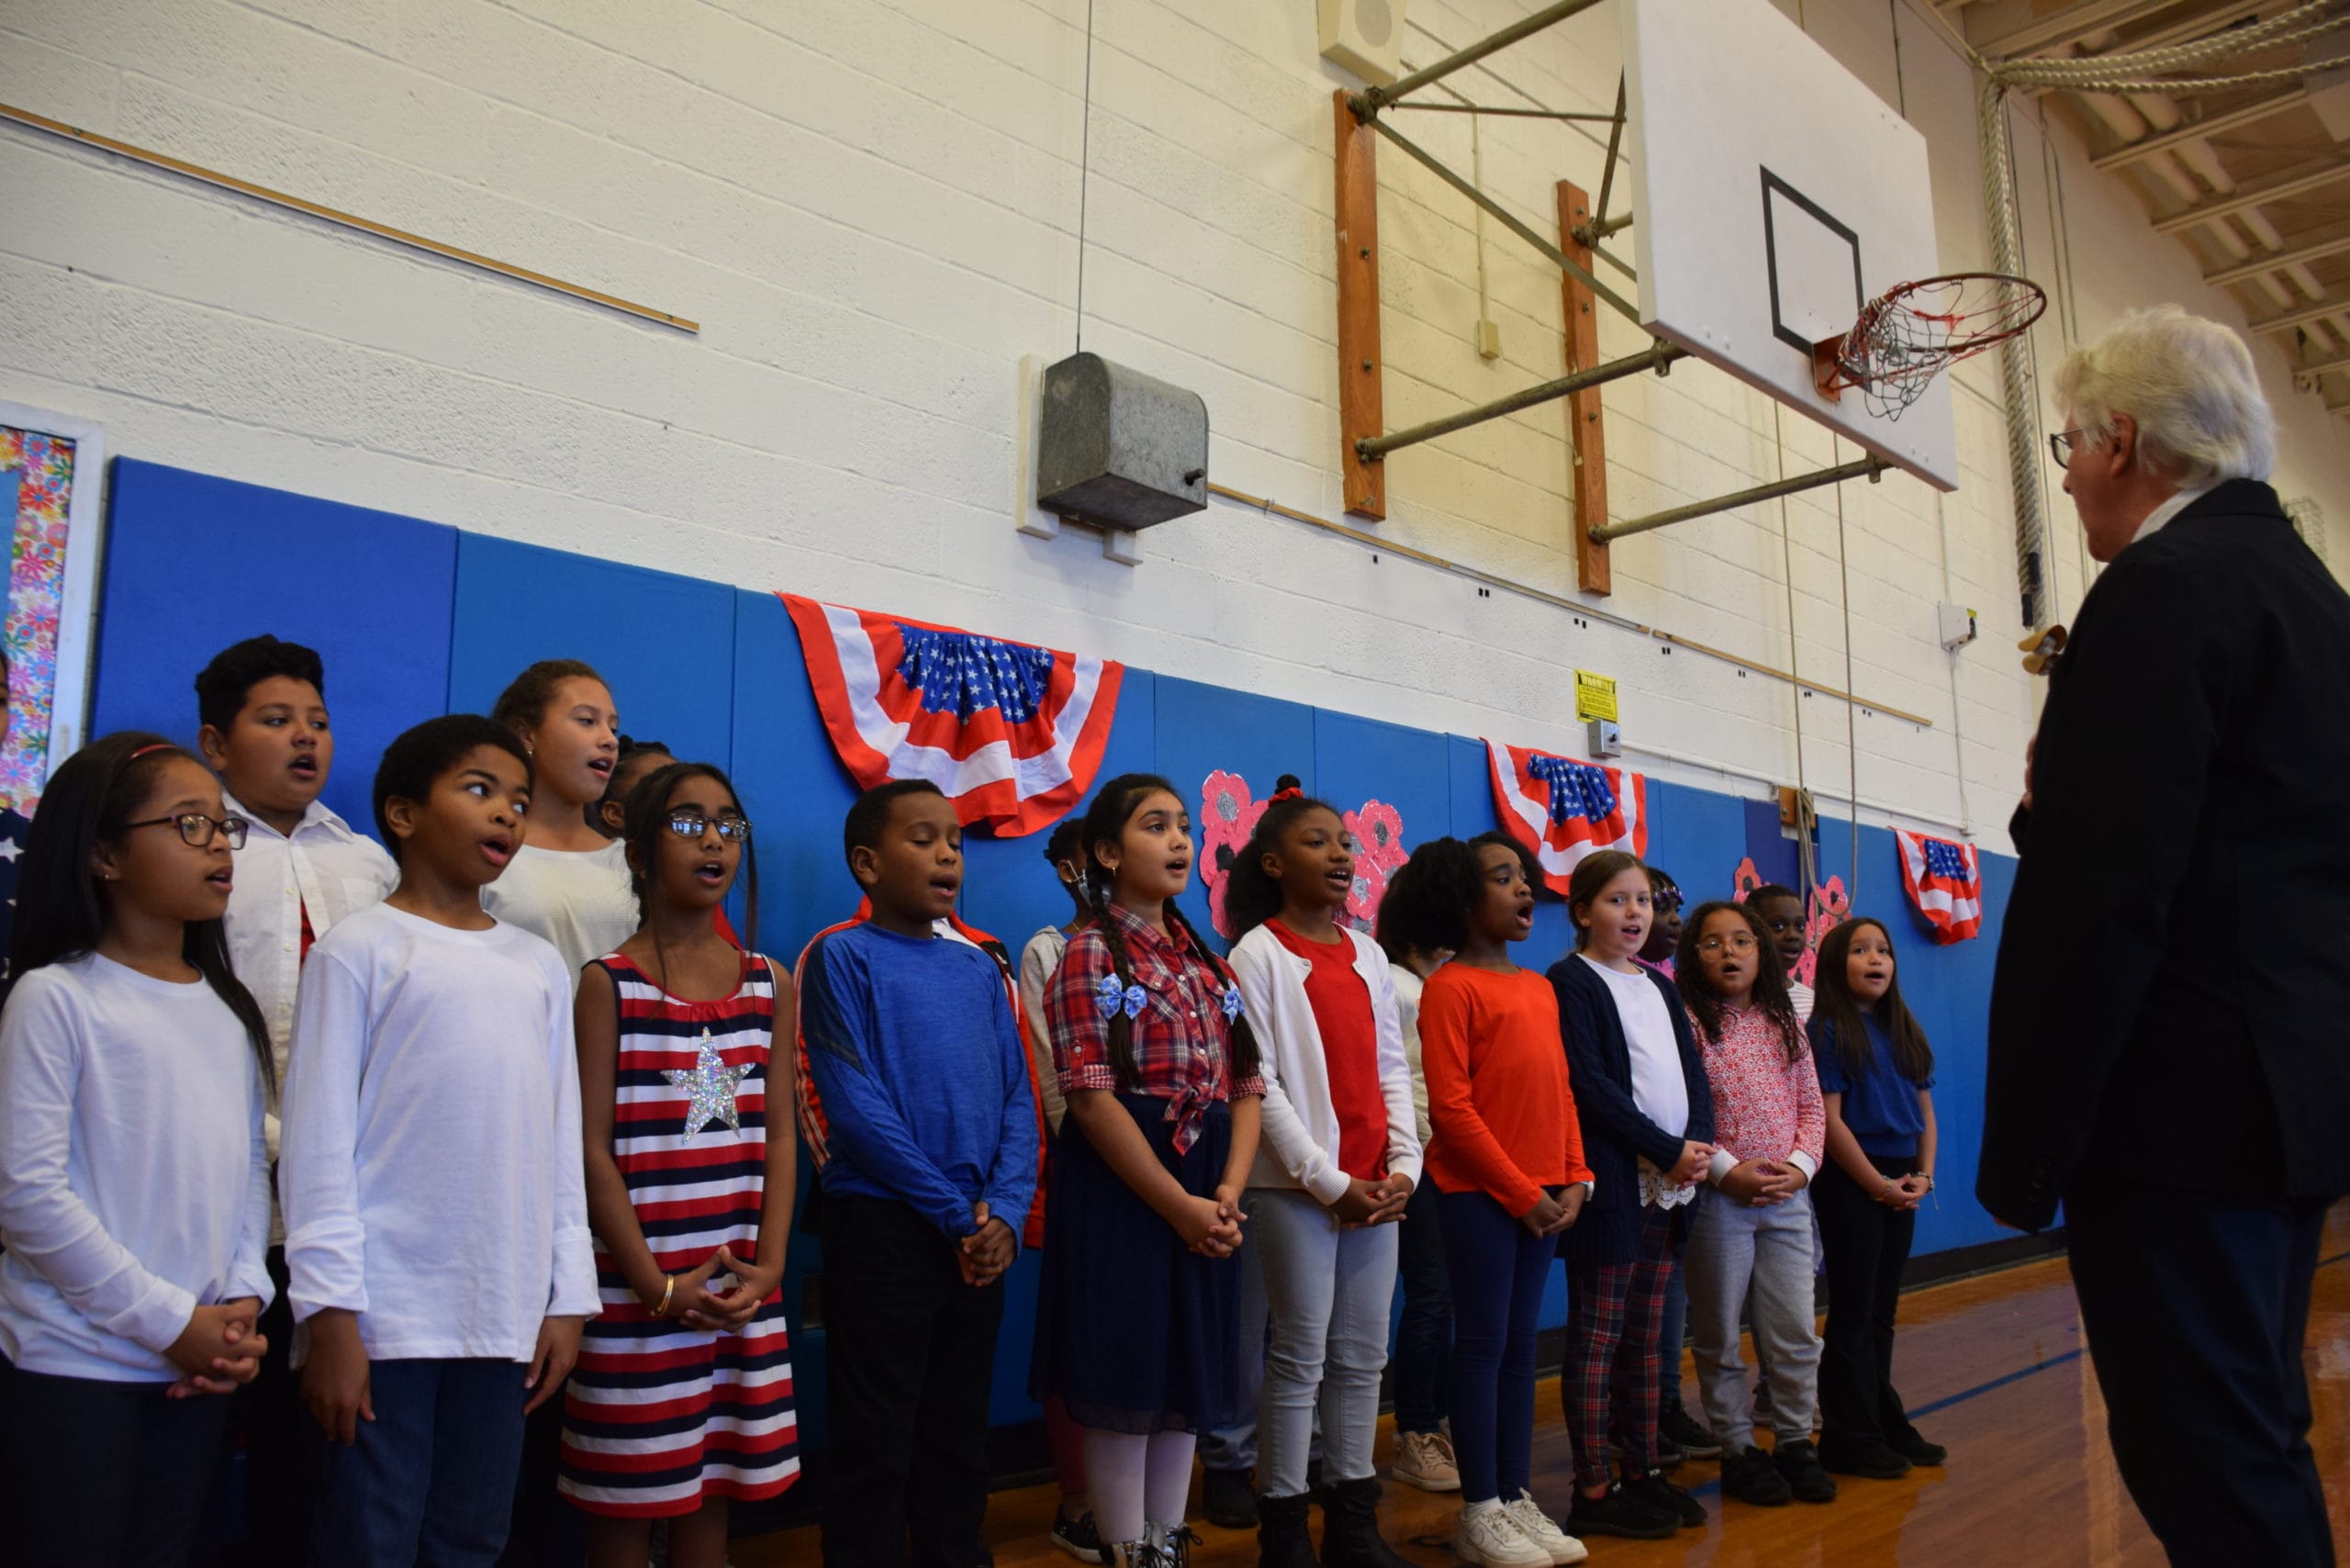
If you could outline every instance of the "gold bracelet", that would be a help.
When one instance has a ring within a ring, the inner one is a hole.
[[[665,1318],[674,1293],[675,1276],[665,1276],[665,1288],[661,1300],[654,1311],[654,1316],[657,1318]]]

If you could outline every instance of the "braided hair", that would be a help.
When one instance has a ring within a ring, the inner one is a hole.
[[[1116,884],[1115,873],[1102,860],[1101,850],[1119,845],[1125,828],[1147,798],[1160,791],[1182,800],[1171,782],[1157,775],[1135,773],[1119,776],[1102,786],[1085,814],[1083,827],[1084,875],[1091,907],[1091,925],[1101,933],[1121,991],[1135,984],[1132,962],[1117,922],[1110,908]],[[1106,1029],[1108,1058],[1121,1089],[1132,1092],[1140,1078],[1132,1046],[1132,1020],[1122,1008],[1111,1014]],[[1205,943],[1175,901],[1170,898],[1164,905],[1166,920],[1183,934],[1193,954],[1225,989],[1237,985],[1232,970]],[[1246,1016],[1234,1020],[1229,1030],[1229,1060],[1235,1079],[1249,1078],[1259,1071],[1260,1053]]]

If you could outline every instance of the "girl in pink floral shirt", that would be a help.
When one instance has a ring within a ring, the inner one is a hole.
[[[1820,1351],[1813,1314],[1814,1237],[1808,1188],[1824,1158],[1825,1117],[1818,1079],[1768,927],[1750,906],[1725,902],[1704,904],[1684,924],[1675,969],[1715,1101],[1716,1152],[1684,1259],[1700,1386],[1715,1437],[1722,1443],[1724,1496],[1762,1506],[1832,1500],[1837,1492],[1810,1439]],[[1768,1455],[1753,1444],[1738,1323],[1751,1289],[1757,1350],[1767,1369],[1775,1447]]]

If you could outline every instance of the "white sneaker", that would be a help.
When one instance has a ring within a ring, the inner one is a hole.
[[[1454,1549],[1465,1563],[1491,1568],[1550,1568],[1551,1557],[1545,1548],[1526,1537],[1509,1512],[1496,1501],[1463,1508],[1456,1532]]]
[[[1589,1552],[1580,1540],[1566,1534],[1561,1527],[1541,1510],[1529,1493],[1522,1490],[1517,1498],[1502,1504],[1503,1509],[1522,1536],[1545,1553],[1553,1568],[1562,1568],[1584,1561]]]

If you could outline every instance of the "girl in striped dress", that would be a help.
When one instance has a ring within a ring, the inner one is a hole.
[[[590,1568],[645,1563],[653,1520],[666,1518],[673,1568],[718,1568],[724,1562],[729,1501],[773,1498],[798,1478],[797,1429],[781,1282],[793,1204],[796,1154],[789,1075],[770,1071],[773,1020],[791,1014],[791,981],[755,950],[756,880],[748,822],[723,772],[707,764],[672,764],[639,782],[625,801],[623,836],[643,923],[618,951],[588,965],[576,1004],[590,1220],[595,1230],[601,1315],[589,1322],[566,1400],[559,1490],[591,1517]],[[742,869],[746,879],[744,949],[718,935],[712,918]]]

